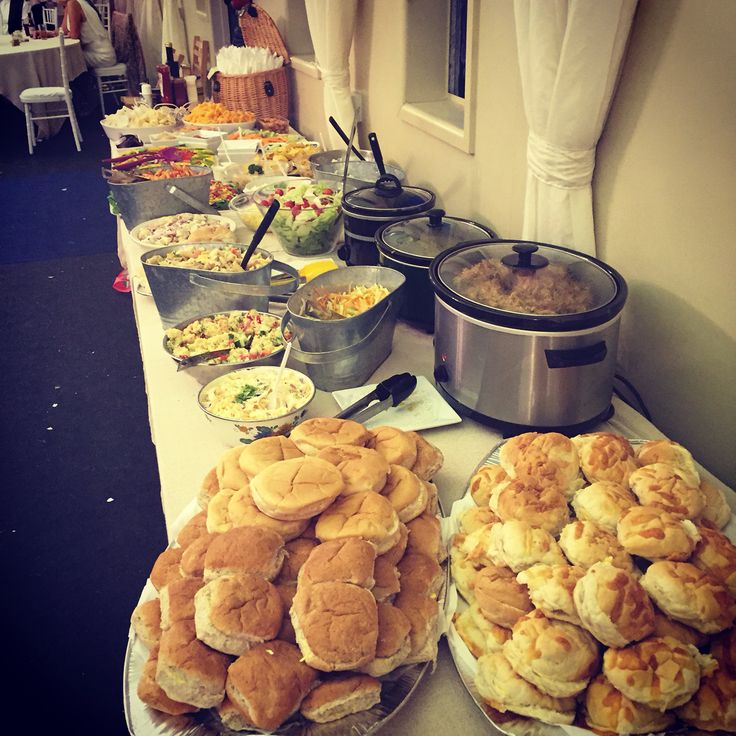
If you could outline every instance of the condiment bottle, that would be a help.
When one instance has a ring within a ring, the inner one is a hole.
[[[174,105],[181,106],[188,102],[187,89],[187,85],[185,80],[181,78],[172,78],[173,96]]]
[[[173,103],[173,96],[172,81],[169,67],[165,64],[161,64],[157,66],[159,86],[161,94],[161,102],[164,103],[169,104]]]

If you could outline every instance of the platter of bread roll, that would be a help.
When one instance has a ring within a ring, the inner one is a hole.
[[[207,735],[240,732],[315,735],[373,733],[402,706],[436,658],[447,585],[447,541],[442,538],[437,488],[432,481],[443,462],[442,452],[419,434],[385,426],[369,429],[350,419],[314,418],[300,423],[288,436],[265,437],[227,450],[214,463],[173,529],[174,541],[156,558],[138,604],[132,614],[124,675],[124,704],[129,729],[134,735],[165,734]]]
[[[536,734],[647,734],[697,732],[736,732],[736,541],[735,494],[703,471],[686,448],[670,440],[633,439],[602,431],[569,437],[553,432],[527,432],[501,442],[472,473],[465,496],[454,504],[450,515],[451,539],[448,643],[460,677],[480,709],[498,730],[517,736]]]

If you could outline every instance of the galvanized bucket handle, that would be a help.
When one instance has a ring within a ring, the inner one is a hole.
[[[189,278],[190,284],[201,287],[215,288],[220,291],[246,296],[272,296],[290,293],[299,285],[300,277],[298,271],[288,264],[278,261],[273,261],[272,265],[276,270],[286,274],[288,278],[276,286],[265,286],[245,284],[205,277],[195,273],[190,274]]]
[[[391,307],[391,303],[388,299],[386,306],[369,333],[357,342],[345,347],[325,352],[311,352],[303,351],[296,347],[292,340],[291,355],[297,360],[305,364],[319,365],[323,365],[354,356],[368,343],[381,326]],[[283,334],[291,318],[291,313],[287,311],[282,318],[281,329]]]

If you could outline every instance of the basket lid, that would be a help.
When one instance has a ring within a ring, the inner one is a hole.
[[[290,63],[290,56],[282,37],[274,21],[262,7],[250,2],[239,15],[239,23],[243,38],[247,46],[266,48],[283,57],[285,65]]]

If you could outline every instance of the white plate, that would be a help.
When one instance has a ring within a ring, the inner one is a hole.
[[[367,428],[388,425],[407,431],[414,431],[459,423],[462,419],[441,396],[430,382],[423,376],[418,376],[416,388],[411,395],[396,407],[392,407],[370,419],[364,423]],[[342,410],[375,389],[376,383],[356,388],[336,391],[332,394]]]

